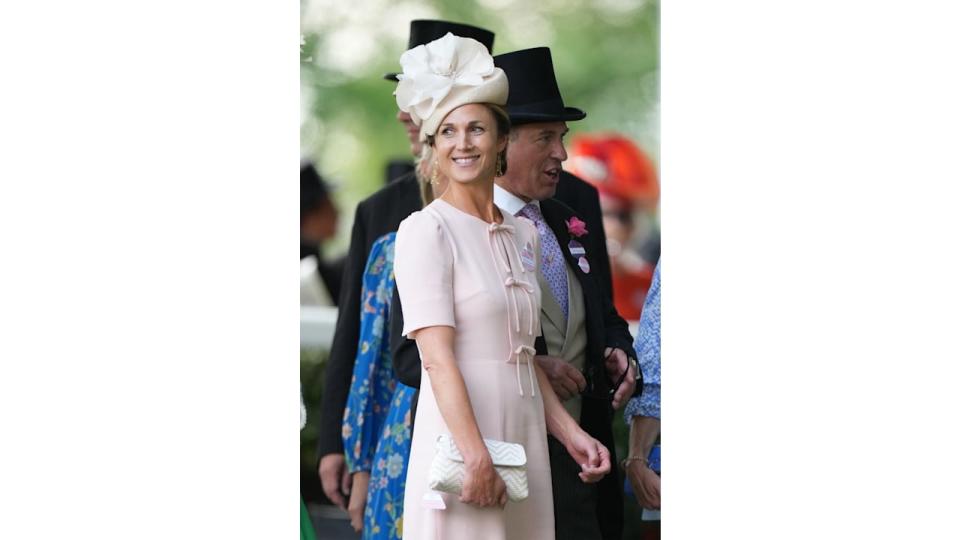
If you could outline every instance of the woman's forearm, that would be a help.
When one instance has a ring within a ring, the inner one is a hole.
[[[449,361],[442,361],[427,371],[439,410],[464,459],[468,463],[489,459],[489,455],[483,442],[462,376],[451,355]]]
[[[476,464],[491,460],[489,454],[484,444],[461,372],[456,364],[452,346],[454,334],[451,327],[435,327],[422,330],[417,339],[421,352],[423,364],[428,376],[439,411],[466,463]]]
[[[549,380],[538,364],[534,361],[534,366],[543,398],[547,431],[562,443],[566,445],[571,431],[575,429],[579,429],[579,426],[562,404],[549,382]]]
[[[632,418],[630,430],[628,456],[646,458],[649,454],[660,432],[660,420],[657,418],[637,415]]]

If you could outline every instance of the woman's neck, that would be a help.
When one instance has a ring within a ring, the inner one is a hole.
[[[461,183],[451,180],[441,197],[444,201],[464,212],[474,216],[488,223],[502,223],[503,218],[493,201],[493,184],[492,179],[488,182],[472,182],[468,184]]]

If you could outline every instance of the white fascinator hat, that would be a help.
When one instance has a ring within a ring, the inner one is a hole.
[[[444,37],[411,49],[401,55],[400,61],[403,71],[397,75],[399,83],[394,93],[399,109],[410,114],[414,123],[420,126],[420,140],[425,141],[428,136],[433,136],[443,118],[456,107],[471,103],[488,103],[504,106],[507,101],[509,88],[506,75],[502,69],[494,66],[493,58],[484,45],[474,39],[459,37],[448,32]]]

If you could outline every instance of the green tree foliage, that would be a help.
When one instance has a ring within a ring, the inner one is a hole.
[[[656,159],[659,153],[659,0],[428,0],[424,1],[354,0],[301,0],[301,31],[304,37],[301,49],[301,155],[314,160],[324,175],[338,188],[334,195],[342,211],[338,247],[345,248],[354,204],[383,185],[387,160],[411,158],[403,129],[395,120],[396,106],[392,93],[396,84],[382,79],[383,73],[399,71],[399,56],[405,49],[410,19],[438,18],[485,27],[495,32],[494,54],[544,45],[551,48],[560,88],[566,103],[588,112],[586,120],[570,123],[571,132],[617,131],[631,137]]]

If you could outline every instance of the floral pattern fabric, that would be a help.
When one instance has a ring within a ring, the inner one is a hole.
[[[641,395],[630,400],[624,412],[625,421],[629,425],[635,415],[660,418],[661,346],[660,323],[661,314],[660,269],[659,262],[655,269],[651,285],[646,298],[634,347],[640,366],[643,377],[643,387]]]
[[[411,436],[411,404],[415,390],[399,383],[393,371],[389,345],[389,309],[395,285],[393,266],[396,233],[390,233],[377,240],[371,248],[363,278],[360,342],[344,416],[342,431],[347,465],[351,473],[365,471],[371,473],[364,516],[363,539],[401,539],[404,491]]]
[[[374,466],[370,476],[368,495],[364,515],[364,527],[363,538],[373,540],[399,540],[402,535],[402,520],[405,483],[411,445],[411,403],[416,390],[398,382],[384,424],[383,433],[379,440],[374,457]]]

